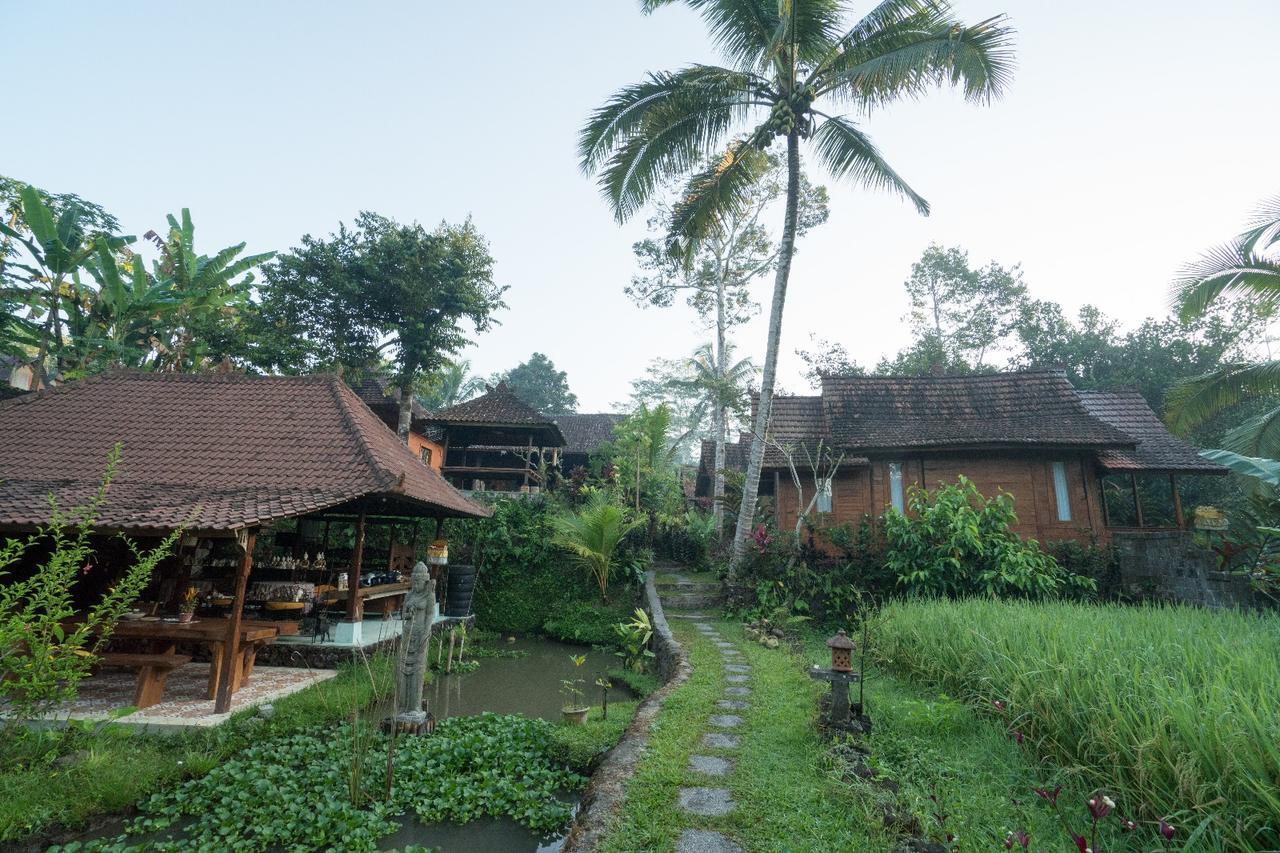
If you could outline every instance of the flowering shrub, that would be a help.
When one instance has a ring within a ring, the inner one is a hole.
[[[958,483],[930,490],[914,487],[909,491],[907,514],[890,509],[885,515],[886,564],[900,586],[914,593],[954,596],[976,594],[1029,598],[1055,597],[1067,588],[1093,589],[1094,580],[1066,572],[1032,540],[1023,540],[1011,530],[1017,521],[1011,496],[1003,493],[987,500],[967,478],[960,477]]]

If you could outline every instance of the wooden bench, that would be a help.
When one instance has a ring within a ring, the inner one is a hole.
[[[106,653],[99,657],[99,666],[138,669],[138,674],[133,705],[141,710],[159,702],[162,696],[167,678],[171,671],[193,660],[187,655],[163,654]]]

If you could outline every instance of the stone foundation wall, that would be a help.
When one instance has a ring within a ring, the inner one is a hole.
[[[1163,600],[1209,607],[1252,609],[1262,605],[1244,576],[1217,571],[1217,555],[1195,542],[1190,531],[1117,531],[1112,533],[1112,544],[1116,555],[1119,591],[1130,598]]]
[[[655,572],[647,571],[645,589],[645,609],[649,612],[653,629],[652,643],[658,670],[665,684],[642,702],[623,737],[604,758],[590,780],[574,822],[562,848],[563,853],[588,853],[597,849],[611,819],[620,811],[625,794],[626,783],[634,773],[649,737],[650,729],[668,695],[691,677],[691,668],[684,650],[673,635],[665,617],[655,584]]]

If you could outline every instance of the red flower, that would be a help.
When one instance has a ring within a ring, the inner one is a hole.
[[[1016,729],[1012,731],[1012,738],[1017,744],[1021,745],[1024,741],[1024,737],[1023,733],[1019,730]]]
[[[768,534],[764,524],[759,524],[750,536],[754,543],[761,553],[764,553],[773,540]]]
[[[1030,838],[1029,834],[1024,830],[1020,830],[1015,833],[1014,837],[1024,850],[1029,849]]]
[[[1062,788],[1061,784],[1050,791],[1044,788],[1034,788],[1035,793],[1055,806]]]
[[[1136,830],[1137,826],[1136,822],[1131,819],[1125,818],[1119,818],[1122,830],[1125,832],[1131,832]]]
[[[1174,825],[1163,819],[1159,822],[1159,832],[1166,841],[1172,840],[1176,832]]]
[[[1103,819],[1112,812],[1115,807],[1115,803],[1112,799],[1105,795],[1098,793],[1087,801],[1088,810],[1095,821]]]
[[[996,711],[1002,712],[1005,710],[1006,706],[1004,702],[1000,700],[993,700],[992,704]]]
[[[1071,839],[1075,842],[1077,849],[1080,853],[1092,853],[1092,849],[1088,846],[1087,839],[1083,836],[1079,835],[1074,832],[1070,832]]]

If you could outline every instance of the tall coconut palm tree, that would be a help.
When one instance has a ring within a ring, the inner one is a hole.
[[[1233,240],[1206,253],[1197,261],[1187,266],[1174,286],[1174,302],[1183,320],[1192,320],[1209,311],[1220,298],[1235,297],[1254,301],[1264,315],[1280,309],[1280,195],[1263,203],[1243,233]],[[1167,420],[1176,431],[1187,433],[1230,406],[1252,398],[1280,395],[1280,360],[1228,363],[1205,375],[1180,383],[1167,397]],[[1275,408],[1247,421],[1227,435],[1223,445],[1226,449],[1250,456],[1280,457],[1280,408]]]
[[[784,139],[787,176],[785,212],[771,306],[760,396],[733,550],[733,564],[741,561],[753,520],[766,428],[770,417],[784,307],[797,228],[801,141],[835,178],[896,192],[926,215],[928,204],[893,170],[854,119],[827,110],[869,111],[901,99],[916,98],[933,86],[956,84],[971,101],[986,102],[1004,91],[1012,68],[1011,31],[998,16],[968,27],[957,21],[943,0],[885,0],[852,25],[845,24],[844,4],[838,0],[683,0],[702,15],[730,67],[698,64],[673,72],[659,72],[621,90],[591,115],[580,136],[581,166],[589,174],[598,172],[601,189],[619,222],[635,214],[666,180],[689,175],[683,198],[673,209],[668,249],[686,256],[718,218],[740,207],[748,190],[768,168],[768,148],[777,139]],[[647,13],[676,0],[642,0]]]

